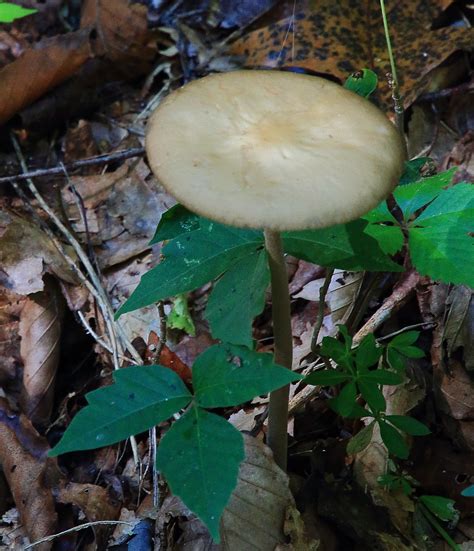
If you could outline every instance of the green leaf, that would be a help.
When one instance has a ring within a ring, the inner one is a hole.
[[[376,383],[370,382],[366,379],[360,378],[357,383],[359,389],[362,395],[367,402],[373,412],[379,412],[385,410],[386,406],[386,402],[384,397],[379,387]]]
[[[474,287],[474,239],[470,234],[474,217],[474,186],[470,184],[458,184],[442,192],[411,225],[409,229],[409,241],[410,253],[413,264],[420,274],[449,283],[463,284]]]
[[[406,346],[401,349],[398,349],[404,356],[412,358],[421,358],[425,356],[425,354],[423,350],[418,347],[414,346]]]
[[[352,337],[349,335],[345,326],[340,325],[339,330],[344,341],[344,343],[333,337],[324,337],[321,344],[320,353],[322,356],[333,359],[335,363],[347,370],[351,371],[353,364],[353,354],[351,349],[352,345]]]
[[[360,219],[346,224],[333,226],[325,229],[288,232],[283,233],[284,248],[286,252],[298,258],[324,266],[354,271],[368,270],[375,271],[402,271],[401,267],[390,259],[381,249],[376,240],[364,232],[367,226],[367,221]]]
[[[410,435],[415,436],[425,436],[431,433],[428,427],[414,418],[408,416],[394,415],[386,415],[385,419],[395,426],[397,428]]]
[[[408,331],[395,336],[392,338],[388,344],[388,346],[399,349],[401,349],[406,346],[412,345],[418,340],[420,333],[419,331]]]
[[[37,9],[28,9],[18,5],[6,2],[0,2],[0,23],[11,23],[16,20],[32,14],[37,13]]]
[[[358,453],[362,451],[370,444],[372,437],[375,424],[375,421],[371,421],[369,424],[362,429],[355,435],[349,440],[346,450],[348,454],[352,455]]]
[[[405,221],[408,221],[415,212],[435,199],[445,187],[451,184],[457,168],[455,167],[447,171],[420,180],[406,185],[397,187],[394,193],[395,200],[401,209],[404,216]]]
[[[200,406],[209,408],[230,406],[237,405],[252,399],[256,396],[267,393],[304,377],[274,363],[271,354],[253,352],[245,347],[226,344],[219,344],[209,348],[196,359],[192,368],[195,397]]]
[[[116,317],[166,298],[194,290],[218,276],[243,257],[255,251],[263,246],[263,234],[258,231],[236,229],[201,219],[200,229],[180,235],[167,244],[163,249],[164,259],[154,268],[144,274],[138,286],[129,298],[116,314]]]
[[[313,385],[330,386],[339,384],[347,381],[351,379],[351,376],[347,373],[335,370],[323,370],[321,371],[317,371],[310,374],[304,379],[305,383]]]
[[[399,458],[403,459],[407,459],[409,454],[409,449],[402,435],[394,428],[389,424],[381,420],[379,423],[381,437],[383,441],[389,452]]]
[[[474,497],[474,484],[465,488],[461,493],[462,496],[467,497]]]
[[[162,215],[156,231],[150,243],[151,246],[164,240],[169,240],[185,233],[197,230],[199,227],[201,218],[188,210],[181,204],[176,204],[163,214]]]
[[[172,309],[167,317],[167,326],[171,329],[178,329],[184,331],[191,336],[195,336],[195,326],[189,310],[187,297],[185,294],[181,294],[174,297]]]
[[[381,250],[387,254],[393,255],[402,248],[404,241],[403,233],[397,221],[389,210],[386,201],[382,201],[375,209],[364,215],[363,219],[369,222],[368,226],[365,228],[364,232],[376,240]]]
[[[246,256],[233,265],[219,280],[210,294],[206,310],[205,316],[209,323],[213,337],[232,344],[240,344],[252,348],[253,344],[252,335],[252,324],[255,317],[261,313],[265,305],[265,291],[269,284],[270,276],[266,251],[263,249]]]
[[[178,375],[171,370],[159,365],[135,366],[121,369],[114,372],[115,383],[87,394],[88,405],[75,416],[58,444],[51,451],[49,455],[53,456],[72,451],[93,449],[113,444],[134,435],[145,431],[170,417],[189,403],[192,396]]]
[[[375,370],[367,372],[359,375],[359,381],[362,381],[370,383],[375,383],[385,385],[397,385],[403,383],[403,378],[397,373],[391,371],[380,369]]]
[[[401,177],[399,182],[399,186],[403,186],[410,183],[418,181],[422,178],[421,170],[426,164],[435,165],[432,159],[428,157],[421,157],[419,158],[410,160],[405,162],[404,171]]]
[[[376,73],[369,69],[363,69],[350,75],[344,83],[345,88],[354,92],[362,97],[367,98],[376,90],[378,82],[378,78]]]
[[[347,418],[359,418],[370,417],[374,417],[374,415],[369,411],[360,405],[356,402],[354,402],[353,407],[350,412],[350,413],[345,416]]]
[[[357,370],[364,370],[378,363],[383,351],[382,348],[377,345],[375,338],[373,334],[368,334],[363,339],[358,346],[355,352],[355,361]]]
[[[386,352],[386,358],[389,366],[393,369],[399,373],[404,372],[406,367],[406,357],[401,354],[398,350],[393,348],[387,347]]]
[[[193,406],[174,424],[161,440],[157,452],[157,469],[162,472],[173,493],[181,498],[185,504],[204,522],[216,543],[220,542],[219,531],[219,524],[222,513],[236,485],[239,465],[244,458],[244,448],[242,434],[224,419],[195,406]]]
[[[433,514],[440,519],[444,521],[451,521],[457,519],[459,515],[458,511],[455,508],[455,501],[441,496],[429,495],[423,495],[419,497],[420,502]]]
[[[338,413],[343,417],[347,416],[353,411],[356,400],[356,386],[354,382],[350,382],[343,387],[341,391],[337,397],[330,400],[329,404],[332,409]]]

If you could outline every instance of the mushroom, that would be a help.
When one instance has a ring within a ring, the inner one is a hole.
[[[200,215],[228,225],[264,229],[271,275],[275,363],[292,368],[292,340],[287,273],[280,236],[281,231],[321,228],[354,220],[373,208],[391,192],[400,177],[405,155],[404,146],[396,129],[380,111],[366,100],[336,84],[318,77],[279,71],[243,70],[208,76],[184,86],[169,95],[151,116],[146,134],[146,149],[151,168],[162,184],[181,204]],[[287,449],[288,386],[272,393],[270,398],[268,442],[279,465],[285,470]]]

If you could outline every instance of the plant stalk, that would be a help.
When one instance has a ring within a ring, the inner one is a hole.
[[[394,108],[397,127],[404,141],[404,112],[403,103],[400,92],[395,60],[392,48],[388,22],[384,0],[380,0],[380,5],[388,54],[391,68],[391,79],[392,97],[394,104]]]
[[[274,363],[292,369],[292,336],[290,310],[290,301],[287,270],[283,252],[281,237],[279,233],[271,230],[265,230],[265,244],[269,259],[269,264],[271,276],[272,304],[272,311],[274,342]],[[267,443],[273,452],[276,463],[282,470],[286,471],[287,463],[287,431],[288,415],[289,385],[275,391],[270,394]]]

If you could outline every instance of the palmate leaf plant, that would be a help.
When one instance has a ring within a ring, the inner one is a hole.
[[[383,385],[398,385],[404,381],[405,358],[413,355],[413,348],[417,351],[416,357],[420,357],[423,353],[419,348],[410,344],[410,350],[401,346],[391,353],[398,356],[397,370],[393,370],[384,360],[391,343],[385,346],[378,344],[372,334],[367,335],[357,347],[353,347],[352,339],[345,327],[339,326],[342,340],[330,337],[323,338],[319,352],[322,357],[337,364],[334,369],[326,369],[312,373],[305,378],[304,382],[313,385],[338,386],[339,393],[329,401],[330,407],[342,417],[353,418],[367,418],[371,421],[348,442],[347,452],[353,454],[360,452],[369,445],[375,425],[378,424],[382,440],[391,454],[401,459],[406,459],[409,454],[409,448],[401,432],[413,436],[423,436],[431,433],[427,427],[412,417],[399,415],[389,415],[385,413],[386,403],[382,390]],[[419,332],[410,332],[408,342],[413,343],[418,336]],[[365,401],[365,408],[358,401],[358,396]],[[377,367],[381,361],[383,367]]]

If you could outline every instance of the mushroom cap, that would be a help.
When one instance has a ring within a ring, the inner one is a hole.
[[[403,144],[395,127],[380,110],[364,99],[336,84],[322,78],[288,72],[243,70],[223,74],[211,75],[187,84],[169,95],[153,113],[148,124],[146,139],[146,150],[152,170],[169,193],[190,210],[219,222],[239,227],[264,228],[277,231],[319,228],[347,222],[357,218],[373,208],[390,193],[399,180],[405,155]]]

